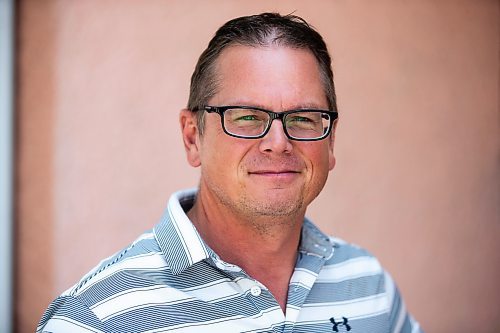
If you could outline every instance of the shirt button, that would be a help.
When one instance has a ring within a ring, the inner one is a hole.
[[[261,294],[261,288],[258,286],[254,286],[252,287],[251,287],[250,291],[252,295],[257,297],[258,296]]]

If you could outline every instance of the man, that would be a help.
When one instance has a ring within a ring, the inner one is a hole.
[[[375,258],[363,250],[324,234],[305,218],[306,208],[321,191],[335,163],[333,148],[337,111],[330,57],[322,37],[299,17],[268,13],[231,20],[219,29],[200,58],[192,78],[188,108],[179,113],[182,135],[189,165],[202,168],[199,189],[173,194],[161,222],[122,252],[106,260],[51,304],[39,324],[38,332],[396,332],[420,332],[419,326],[406,311],[396,287]]]

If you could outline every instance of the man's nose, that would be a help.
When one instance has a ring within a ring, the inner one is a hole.
[[[260,148],[261,152],[273,152],[278,153],[291,152],[293,146],[289,139],[286,135],[284,131],[283,125],[281,121],[276,118],[272,123],[270,128],[268,132],[261,140],[259,148]]]

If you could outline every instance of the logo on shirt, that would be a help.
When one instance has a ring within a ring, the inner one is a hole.
[[[340,332],[339,330],[339,326],[343,326],[344,327],[346,331],[351,331],[351,327],[348,323],[348,318],[344,317],[342,317],[342,321],[338,321],[338,323],[333,316],[331,319],[330,317],[330,321],[333,325],[333,329],[332,327],[333,332]]]

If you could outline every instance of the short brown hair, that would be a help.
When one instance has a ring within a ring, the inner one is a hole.
[[[224,49],[232,45],[259,46],[279,45],[301,49],[306,49],[312,52],[318,62],[324,90],[330,110],[337,111],[337,108],[331,60],[327,47],[321,35],[302,18],[291,14],[283,16],[277,13],[264,13],[257,15],[240,17],[229,21],[219,28],[205,50],[200,56],[191,79],[190,93],[188,103],[188,110],[199,111],[197,116],[199,131],[203,131],[205,113],[202,109],[217,92],[218,85],[215,70],[216,61]]]

